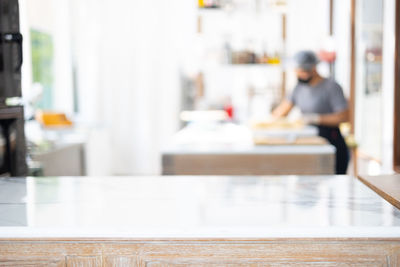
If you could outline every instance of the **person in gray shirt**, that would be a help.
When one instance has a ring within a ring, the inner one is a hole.
[[[336,147],[336,174],[346,174],[349,158],[349,151],[338,127],[340,123],[348,121],[349,113],[347,101],[344,96],[341,86],[333,80],[321,77],[317,71],[316,66],[319,62],[317,56],[311,51],[302,51],[295,54],[296,72],[298,82],[291,95],[278,106],[271,114],[277,118],[286,116],[295,105],[302,111],[302,118],[305,123],[314,125],[318,127],[319,135],[327,139],[330,143]]]

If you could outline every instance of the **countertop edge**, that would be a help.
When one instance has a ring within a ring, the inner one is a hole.
[[[168,229],[164,231],[158,231],[154,229],[140,229],[134,230],[124,229],[120,230],[107,228],[56,228],[52,227],[48,228],[24,227],[0,227],[0,240],[21,239],[93,239],[124,239],[155,240],[164,239],[173,240],[177,239],[204,240],[258,240],[281,239],[375,239],[395,239],[400,241],[400,227],[386,227],[381,227],[274,227],[266,229],[261,228],[252,230],[238,229],[192,229],[189,231],[185,231],[174,229]]]

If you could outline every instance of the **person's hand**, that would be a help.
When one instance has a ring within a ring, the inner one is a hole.
[[[319,124],[320,122],[320,115],[318,114],[312,113],[308,113],[310,114],[303,114],[302,117],[302,121],[306,124]]]
[[[271,123],[273,123],[279,120],[280,119],[282,118],[273,114],[272,113],[269,117],[268,115],[267,121]]]

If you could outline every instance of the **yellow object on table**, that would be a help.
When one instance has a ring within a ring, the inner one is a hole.
[[[73,123],[68,119],[64,113],[57,112],[39,111],[38,111],[35,116],[36,120],[46,127],[68,127],[72,126]]]

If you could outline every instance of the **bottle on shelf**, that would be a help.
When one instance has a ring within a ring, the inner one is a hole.
[[[267,64],[272,64],[276,65],[281,63],[280,57],[279,53],[275,51],[272,56],[269,56],[267,60]]]
[[[204,8],[205,6],[204,0],[198,0],[198,7],[200,8]]]

